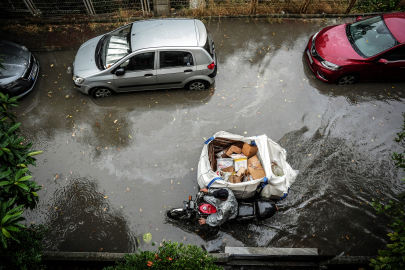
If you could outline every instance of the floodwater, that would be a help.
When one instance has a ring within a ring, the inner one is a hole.
[[[145,233],[152,233],[152,242],[160,243],[169,240],[202,246],[210,252],[222,252],[226,246],[297,247],[318,247],[323,254],[373,255],[386,244],[389,219],[376,215],[370,204],[373,198],[393,199],[401,190],[400,176],[389,157],[395,151],[404,151],[393,140],[403,122],[405,92],[403,83],[366,83],[343,87],[323,83],[314,77],[302,54],[310,35],[333,22],[329,21],[287,21],[271,23],[267,20],[221,19],[206,22],[216,44],[219,60],[219,73],[212,88],[202,92],[190,92],[183,90],[153,91],[122,94],[99,100],[77,92],[67,71],[75,56],[75,51],[34,53],[41,63],[40,78],[33,92],[23,98],[16,117],[23,123],[21,131],[34,145],[34,150],[43,150],[37,161],[38,169],[33,170],[34,179],[43,187],[38,208],[26,214],[27,222],[41,223],[51,228],[45,242],[47,250],[79,251],[133,252],[138,248],[154,249],[142,239]],[[229,222],[219,228],[203,227],[192,223],[169,221],[164,213],[171,207],[178,207],[198,190],[196,179],[197,165],[204,141],[220,130],[248,136],[266,134],[286,149],[289,163],[300,172],[284,202],[286,210],[265,221]]]

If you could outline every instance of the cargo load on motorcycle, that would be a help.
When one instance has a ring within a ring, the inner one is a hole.
[[[281,146],[264,135],[250,137],[246,137],[222,131],[220,131],[206,141],[203,148],[198,165],[198,171],[197,175],[200,188],[227,188],[231,189],[237,199],[246,199],[254,196],[260,191],[260,197],[272,199],[284,199],[288,194],[289,190],[297,175],[298,171],[292,169],[290,165],[286,162],[287,152]]]

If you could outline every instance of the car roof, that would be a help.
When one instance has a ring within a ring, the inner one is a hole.
[[[132,51],[136,51],[142,49],[162,47],[191,47],[198,46],[198,39],[200,35],[198,28],[194,19],[159,19],[155,20],[148,20],[136,22],[133,23],[131,31],[131,47]]]
[[[396,13],[391,13],[383,15],[384,20],[387,26],[394,37],[401,43],[405,43],[405,12],[394,12]]]

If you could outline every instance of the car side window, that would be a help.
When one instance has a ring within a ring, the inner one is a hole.
[[[126,71],[132,71],[149,70],[153,70],[154,66],[155,52],[146,52],[148,53],[143,53],[135,55],[126,60],[125,62],[120,65],[121,68],[125,68]]]
[[[194,64],[193,57],[191,53],[190,52],[174,51],[162,51],[158,54],[160,54],[160,68],[177,67],[189,66],[193,66]]]
[[[383,58],[389,61],[405,61],[405,46],[400,46],[402,47],[393,50],[389,52],[382,57]]]

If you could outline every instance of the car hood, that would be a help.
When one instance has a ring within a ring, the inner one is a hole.
[[[325,60],[333,63],[339,65],[346,63],[349,60],[353,61],[360,60],[364,60],[353,48],[346,34],[346,25],[336,25],[338,26],[327,27],[320,31],[316,37],[315,43],[315,47],[319,55]]]
[[[0,59],[3,59],[2,64],[5,69],[0,69],[1,74],[0,77],[0,85],[7,84],[16,80],[21,77],[28,66],[30,56],[30,52],[26,48],[19,45],[10,41],[0,40]]]
[[[104,35],[101,35],[90,40],[81,45],[76,55],[74,63],[74,67],[73,71],[74,75],[79,75],[77,76],[83,77],[100,71],[97,66],[96,64],[95,57],[95,51],[98,43],[103,36]]]

